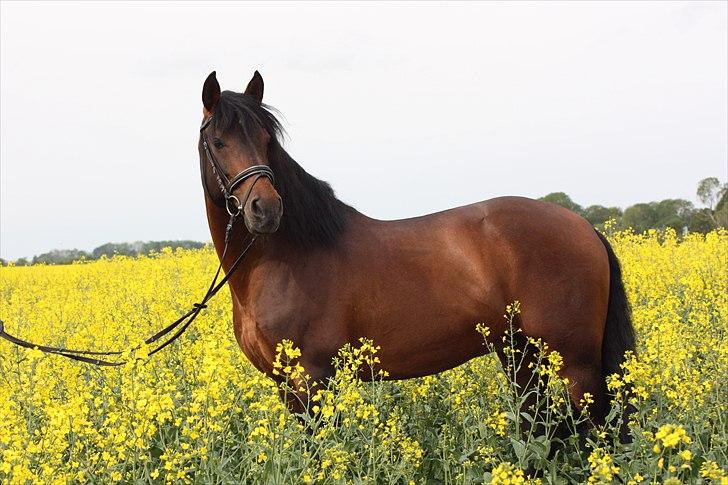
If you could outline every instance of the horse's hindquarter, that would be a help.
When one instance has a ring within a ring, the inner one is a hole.
[[[585,219],[557,205],[516,197],[504,197],[484,202],[487,214],[486,234],[498,234],[501,242],[501,257],[508,259],[505,281],[508,302],[518,299],[521,303],[521,313],[517,322],[527,336],[544,339],[553,349],[559,350],[571,359],[592,361],[601,355],[601,345],[609,295],[609,265],[606,250],[593,228]]]

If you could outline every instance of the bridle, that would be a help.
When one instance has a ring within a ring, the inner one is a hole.
[[[217,159],[210,148],[205,130],[210,124],[213,118],[212,115],[204,120],[200,128],[203,149],[211,166],[212,171],[220,189],[225,198],[225,208],[230,216],[239,215],[242,211],[255,183],[262,177],[267,177],[274,185],[275,181],[274,174],[270,167],[263,165],[254,165],[242,171],[229,180]],[[247,192],[242,202],[232,193],[236,187],[247,179],[254,176],[255,177]],[[207,192],[207,188],[203,169],[202,173],[203,181],[203,186]]]
[[[204,131],[212,120],[212,115],[203,121],[200,130],[203,147],[221,191],[225,197],[225,207],[230,217],[225,232],[224,246],[219,265],[205,295],[200,302],[193,303],[192,308],[176,320],[144,341],[145,346],[161,341],[156,347],[147,352],[146,356],[152,356],[176,340],[190,325],[207,305],[208,301],[217,294],[239,267],[244,257],[257,239],[254,234],[249,234],[249,239],[222,279],[218,281],[229,245],[232,228],[238,216],[242,213],[254,186],[261,177],[267,177],[273,184],[276,180],[270,167],[263,165],[255,165],[239,173],[231,179],[228,179],[210,148]],[[101,366],[113,367],[125,365],[129,361],[123,360],[106,360],[99,357],[116,356],[120,357],[130,351],[100,351],[78,350],[35,344],[9,334],[4,330],[4,322],[0,319],[0,337],[16,345],[30,349],[36,349],[43,352],[62,356],[70,359]],[[242,203],[232,192],[235,187],[247,179],[256,176],[243,197]],[[202,175],[204,191],[208,192],[203,171]],[[167,340],[163,340],[164,336],[177,329]]]

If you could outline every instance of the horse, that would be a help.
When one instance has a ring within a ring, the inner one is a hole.
[[[314,381],[324,381],[333,374],[332,359],[343,346],[366,336],[379,346],[380,367],[388,372],[387,379],[408,379],[434,374],[457,366],[487,352],[475,323],[487,321],[493,334],[502,334],[508,329],[502,312],[511,301],[521,301],[521,311],[514,323],[524,336],[540,339],[563,356],[562,377],[568,378],[571,402],[578,410],[585,392],[595,399],[589,410],[594,420],[603,420],[609,404],[604,377],[619,372],[626,351],[635,349],[635,337],[618,261],[607,239],[577,214],[554,204],[516,196],[500,197],[419,217],[390,221],[371,219],[338,199],[329,184],[310,175],[282,148],[282,128],[271,107],[263,103],[264,80],[257,70],[243,92],[222,91],[213,71],[202,85],[203,123],[198,146],[207,217],[215,249],[225,270],[229,272],[247,237],[257,237],[238,270],[229,278],[234,335],[243,353],[257,369],[278,381],[273,368],[277,343],[287,338],[302,351],[300,362]],[[241,216],[245,223],[228,226],[230,213]],[[495,349],[503,362],[502,346]],[[232,186],[222,181],[237,180]]]

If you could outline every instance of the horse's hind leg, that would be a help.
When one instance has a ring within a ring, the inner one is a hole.
[[[562,377],[568,378],[568,387],[570,396],[576,412],[582,412],[585,401],[584,395],[588,393],[591,398],[591,403],[587,405],[587,409],[590,419],[593,424],[600,425],[604,423],[604,419],[609,405],[606,386],[602,373],[600,364],[592,362],[568,362],[565,357],[565,366],[561,373]]]
[[[606,386],[602,373],[601,362],[601,350],[598,345],[589,345],[588,341],[585,339],[580,342],[574,342],[568,345],[558,345],[550,346],[551,350],[558,351],[563,359],[563,367],[559,372],[559,376],[567,380],[567,387],[572,410],[577,417],[584,411],[584,406],[587,406],[588,419],[579,425],[578,433],[583,437],[592,426],[603,424],[609,405]],[[575,432],[566,425],[560,428],[559,435]]]
[[[566,345],[564,340],[558,340],[549,344],[549,351],[557,351],[563,357],[563,366],[558,375],[568,380],[567,388],[572,409],[576,414],[581,413],[584,401],[584,394],[588,393],[592,402],[588,407],[590,422],[583,423],[577,431],[583,435],[592,424],[601,424],[608,408],[606,389],[601,369],[601,349],[596,345],[589,345],[586,339],[581,339],[581,345]],[[547,428],[559,438],[564,438],[575,431],[569,427],[569,423],[562,423],[554,429],[551,423],[546,423],[549,418],[548,410],[544,408],[546,386],[535,368],[539,360],[538,349],[527,341],[527,337],[519,333],[514,347],[521,352],[515,356],[516,363],[520,362],[520,367],[515,374],[516,382],[518,386],[518,395],[526,398],[521,409],[533,417],[535,426],[525,420],[521,427],[525,434],[541,435],[547,432]],[[508,359],[500,349],[498,354],[505,370],[512,364],[512,359]],[[547,354],[541,357],[541,364],[546,364]],[[512,371],[508,377],[513,378]]]
[[[515,379],[516,389],[511,396],[516,404],[523,400],[519,407],[513,411],[519,421],[520,439],[526,440],[548,434],[555,434],[553,429],[547,429],[548,411],[544,405],[544,396],[547,391],[544,381],[540,380],[535,368],[539,359],[538,349],[530,343],[520,332],[516,337],[513,347],[517,352],[512,357],[507,354],[511,353],[502,349],[497,349],[497,354],[508,377],[511,382]],[[528,476],[534,478],[543,476],[544,470],[538,470],[532,466],[525,471]],[[553,457],[558,447],[552,446],[549,455],[549,459]],[[559,435],[563,434],[558,428],[555,432]],[[529,419],[524,418],[524,414],[528,415]]]
[[[589,415],[594,424],[602,423],[609,404],[606,393],[606,387],[602,373],[602,337],[604,330],[608,290],[587,279],[576,279],[582,282],[581,287],[567,288],[559,292],[552,288],[547,288],[543,293],[556,295],[553,299],[524,298],[525,301],[535,301],[530,305],[523,305],[519,319],[520,327],[525,334],[535,338],[539,338],[547,344],[549,352],[558,352],[563,360],[563,366],[559,373],[562,378],[568,379],[568,392],[575,413],[581,413],[584,400],[584,393],[588,393],[593,401],[588,407]],[[586,429],[579,429],[581,435]]]
[[[539,436],[545,434],[545,409],[540,405],[546,388],[539,381],[538,374],[534,371],[538,361],[538,351],[534,345],[528,343],[527,338],[520,333],[515,335],[515,340],[512,348],[504,349],[498,349],[497,353],[507,377],[515,387],[512,398],[516,403],[522,399],[520,406],[514,413],[519,420],[519,428],[524,436],[528,435]],[[521,413],[529,414],[533,421],[523,418]]]

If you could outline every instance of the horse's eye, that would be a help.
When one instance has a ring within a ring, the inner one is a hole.
[[[216,138],[216,139],[213,140],[213,143],[216,148],[219,149],[223,148],[225,145],[222,141],[222,140]]]

